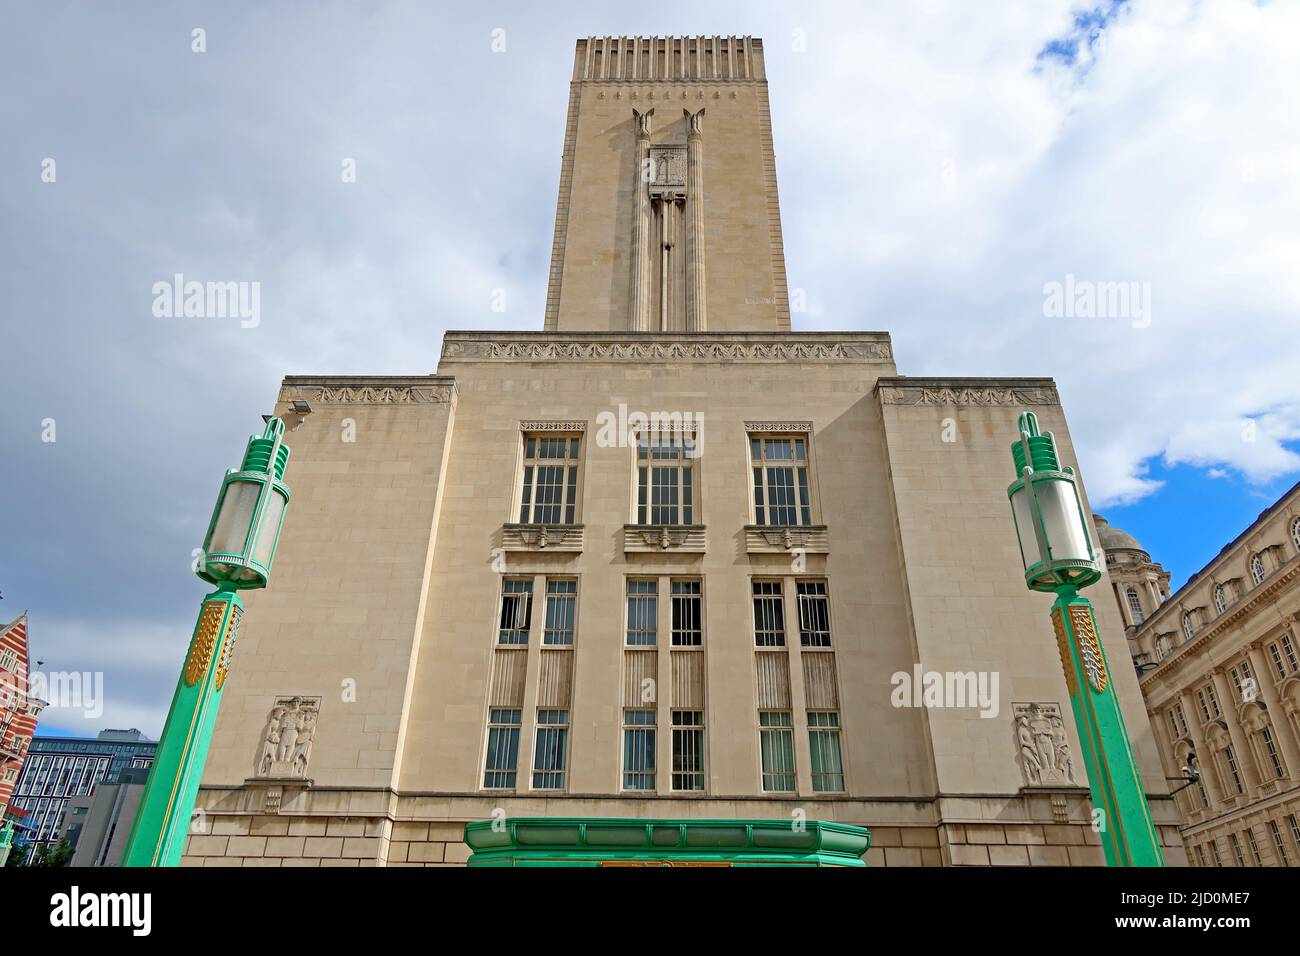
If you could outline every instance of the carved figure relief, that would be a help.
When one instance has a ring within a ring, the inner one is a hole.
[[[305,778],[318,719],[321,697],[285,697],[277,699],[270,712],[256,769],[256,776],[276,778]]]
[[[1059,705],[1054,703],[1013,703],[1014,732],[1021,766],[1027,786],[1061,786],[1078,784],[1067,734]]]

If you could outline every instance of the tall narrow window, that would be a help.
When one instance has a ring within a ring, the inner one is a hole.
[[[809,711],[808,717],[812,782],[812,790],[820,792],[841,792],[845,790],[844,775],[841,756],[839,714],[833,711]]]
[[[1300,817],[1294,814],[1290,814],[1287,818],[1293,841],[1296,846],[1298,851],[1300,851]]]
[[[575,524],[576,514],[578,472],[580,461],[581,438],[576,435],[539,433],[526,433],[523,438],[524,448],[522,495],[519,516],[520,523],[531,524]]]
[[[1191,640],[1195,633],[1195,628],[1193,616],[1189,613],[1184,613],[1182,623],[1182,629],[1186,640]]]
[[[656,715],[654,710],[644,709],[629,709],[624,711],[624,743],[623,786],[624,790],[651,790],[655,789],[656,743]]]
[[[549,709],[540,709],[538,713],[535,746],[533,784],[533,789],[563,789],[566,784],[566,765],[569,719],[567,710]]]
[[[697,580],[673,580],[671,584],[672,596],[672,627],[671,644],[675,647],[696,647],[702,645],[702,627],[701,582]]]
[[[627,614],[626,645],[631,646],[654,646],[657,642],[657,581],[652,579],[627,579]]]
[[[1237,867],[1243,867],[1247,866],[1240,842],[1236,834],[1230,833],[1228,836]]]
[[[1207,702],[1207,700],[1204,689],[1197,691],[1197,699],[1202,715],[1202,723],[1208,723],[1211,719],[1211,715]]]
[[[1205,855],[1203,846],[1197,844],[1196,849],[1196,853],[1199,866],[1203,868],[1207,866],[1206,855]]]
[[[1216,718],[1222,716],[1221,710],[1214,685],[1211,681],[1205,688],[1206,693],[1212,714]]]
[[[1255,866],[1262,867],[1263,863],[1253,830],[1253,827],[1246,827],[1245,833]]]
[[[1276,674],[1279,680],[1285,678],[1287,670],[1282,657],[1279,644],[1275,642],[1268,645],[1269,655]]]
[[[519,709],[494,709],[489,714],[488,741],[484,780],[484,788],[511,788],[516,786],[518,750],[521,713]]]
[[[762,775],[762,789],[766,792],[793,792],[795,788],[795,767],[793,751],[793,729],[789,712],[765,711],[759,713]]]
[[[1290,635],[1284,634],[1281,638],[1280,643],[1284,654],[1292,671],[1300,670],[1300,659],[1298,659],[1296,651]]]
[[[1230,776],[1237,794],[1242,794],[1245,792],[1243,783],[1240,775],[1234,748],[1230,745],[1224,749],[1225,757]]]
[[[1223,865],[1218,845],[1217,840],[1213,839],[1209,843],[1214,861],[1214,865],[1217,867],[1222,867]]]
[[[797,586],[799,609],[800,641],[802,647],[831,647],[831,640],[827,586],[825,581],[798,581]]]
[[[502,645],[525,645],[528,641],[528,635],[531,623],[531,602],[533,583],[532,578],[506,578],[503,582],[503,590],[499,628],[498,643]]]
[[[1278,859],[1282,866],[1290,866],[1288,855],[1286,849],[1284,838],[1277,822],[1271,819],[1268,824],[1270,829]]]
[[[1291,526],[1291,536],[1293,543],[1298,551],[1300,551],[1300,516],[1293,519]]]
[[[703,711],[673,711],[672,750],[673,765],[672,770],[672,789],[676,791],[700,791],[704,790]]]
[[[1286,772],[1277,749],[1273,735],[1269,726],[1261,729],[1261,738],[1272,770],[1278,779],[1285,777]]]
[[[751,462],[755,507],[755,525],[792,526],[812,524],[811,500],[807,440],[802,437],[761,437],[751,436]]]
[[[637,523],[657,525],[689,525],[695,523],[696,494],[695,465],[695,442],[692,434],[681,431],[642,433],[638,441],[638,472]]]
[[[546,621],[543,636],[543,645],[572,645],[574,641],[574,630],[576,611],[576,595],[577,581],[572,579],[548,579],[546,585],[547,596],[546,607]]]
[[[1217,611],[1220,615],[1226,611],[1227,603],[1227,599],[1226,592],[1222,585],[1216,585],[1214,592],[1214,603]]]
[[[781,582],[777,581],[754,581],[752,584],[753,594],[755,645],[762,647],[785,646],[785,637]]]
[[[1144,619],[1143,613],[1139,597],[1137,591],[1131,587],[1127,589],[1126,596],[1132,620],[1135,625],[1140,625]]]

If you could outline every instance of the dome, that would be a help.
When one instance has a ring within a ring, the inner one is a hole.
[[[1102,515],[1093,514],[1096,531],[1102,549],[1106,551],[1119,550],[1131,550],[1145,553],[1145,550],[1133,536],[1121,530],[1110,525]]]

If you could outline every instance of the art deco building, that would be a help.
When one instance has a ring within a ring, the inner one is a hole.
[[[190,837],[185,865],[417,865],[464,862],[463,825],[502,816],[819,820],[869,826],[871,865],[1102,863],[1046,597],[1026,590],[1006,495],[1018,412],[1031,408],[1075,461],[1063,411],[1051,379],[900,378],[886,332],[792,332],[762,43],[751,37],[579,39],[573,66],[543,331],[446,332],[437,374],[289,376],[274,408],[290,426],[292,498],[270,589],[251,598],[199,794],[203,831]],[[1169,862],[1184,862],[1176,818],[1132,668],[1119,667],[1114,676]],[[895,692],[918,675],[936,674],[953,692],[935,707]],[[1124,625],[1108,599],[1097,610],[1110,659],[1125,657]]]
[[[1204,866],[1300,866],[1300,486],[1295,486],[1170,597],[1166,575],[1127,534],[1097,524],[1118,601],[1129,622],[1129,640],[1166,775],[1182,776],[1189,765],[1200,772],[1200,780],[1174,796],[1185,824],[1182,832],[1191,863]]]

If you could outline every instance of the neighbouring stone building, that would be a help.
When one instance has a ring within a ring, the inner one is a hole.
[[[1017,414],[1028,407],[1056,434],[1065,460],[1076,460],[1053,380],[899,377],[886,332],[792,332],[762,42],[751,37],[609,38],[578,40],[564,138],[550,281],[542,331],[446,332],[436,375],[286,377],[274,410],[290,427],[292,497],[270,588],[251,597],[198,798],[206,830],[190,837],[184,865],[426,865],[464,862],[463,824],[499,816],[816,819],[869,826],[871,865],[1102,864],[1046,596],[1026,590],[1006,495]],[[1117,667],[1114,676],[1169,862],[1184,863],[1176,816],[1132,668]],[[898,684],[929,674],[990,678],[991,706],[950,698],[944,707],[896,706]],[[1124,625],[1108,599],[1096,609],[1111,661],[1125,657]],[[1046,756],[1022,767],[1021,733]]]
[[[1300,864],[1300,485],[1293,487],[1174,594],[1169,595],[1168,576],[1132,537],[1094,517],[1121,610],[1166,776],[1183,776],[1189,766],[1201,772],[1199,781],[1174,795],[1185,824],[1182,833],[1191,863],[1203,866],[1292,866]]]

